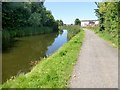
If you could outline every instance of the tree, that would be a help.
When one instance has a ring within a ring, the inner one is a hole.
[[[51,33],[53,31],[58,31],[58,24],[55,20],[51,12],[52,11],[46,10],[46,9],[43,4],[44,2],[44,1],[42,2],[2,2],[2,30],[3,28],[2,34],[2,38],[3,42],[2,44],[4,49],[6,48],[4,47],[9,47],[11,42],[15,40],[14,39],[15,37],[19,37],[29,35],[41,34],[39,33],[43,31],[39,31],[42,29],[38,29],[38,27],[41,28],[46,28],[47,26],[46,32],[48,32],[47,29],[49,28]],[[33,27],[34,25],[35,30],[33,29],[29,30],[23,29],[21,28],[29,27]],[[45,31],[45,29],[43,29],[41,30]],[[0,13],[1,15],[1,10]]]
[[[97,7],[97,9],[95,9],[96,15],[98,18],[100,26],[98,27],[100,28],[99,31],[101,32],[102,30],[102,32],[107,34],[111,36],[108,37],[113,41],[115,42],[112,42],[117,44],[118,43],[117,39],[118,41],[118,24],[119,20],[118,19],[119,12],[118,8],[119,10],[119,5],[120,3],[118,2],[99,2],[101,3],[96,3]]]
[[[77,18],[75,20],[75,25],[81,25],[81,21]]]
[[[36,13],[33,13],[30,17],[28,21],[29,21],[30,25],[37,26],[41,26],[42,22],[41,24],[41,19],[42,19],[40,14],[35,12]]]
[[[10,28],[23,26],[27,24],[27,21],[30,16],[31,12],[30,14],[30,10],[31,9],[27,8],[27,4],[29,3],[17,2],[3,2],[2,5],[2,18],[3,24],[2,22],[3,28]]]
[[[3,2],[2,5],[2,22],[3,20],[2,26],[3,24],[3,29],[8,28],[15,28],[27,26],[41,26],[53,28],[55,24],[56,25],[58,25],[54,23],[57,23],[54,18],[51,12],[52,11],[46,10],[46,9],[43,4],[43,2],[30,2],[32,3],[26,2]]]
[[[57,22],[59,26],[63,26],[64,24],[62,20],[58,20],[55,22]]]
[[[63,24],[64,24],[62,20],[60,20],[60,25],[63,26]]]

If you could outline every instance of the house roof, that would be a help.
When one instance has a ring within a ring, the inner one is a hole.
[[[99,21],[97,20],[81,20],[81,22],[86,22],[95,21]]]

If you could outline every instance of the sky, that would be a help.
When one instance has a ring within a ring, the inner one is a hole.
[[[79,18],[81,20],[95,20],[98,18],[96,17],[94,11],[95,13],[94,9],[98,8],[97,7],[94,2],[45,2],[44,5],[47,9],[48,10],[50,10],[51,11],[53,16],[54,16],[55,20],[61,20],[59,19],[64,20],[62,21],[66,24],[73,24],[76,18]]]

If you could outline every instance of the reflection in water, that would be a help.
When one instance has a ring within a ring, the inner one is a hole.
[[[32,36],[20,38],[20,40],[19,41],[15,43],[15,47],[13,47],[13,48],[8,51],[10,52],[4,52],[2,55],[2,66],[3,72],[2,74],[3,78],[2,76],[3,82],[4,82],[12,76],[14,76],[22,72],[26,73],[26,72],[30,71],[31,67],[30,63],[31,63],[32,60],[33,62],[37,60],[40,60],[40,58],[45,56],[48,55],[52,54],[54,52],[66,42],[67,42],[67,30],[63,30],[63,33],[58,35],[58,33],[54,33],[41,35],[37,36]]]
[[[58,49],[65,43],[68,41],[67,36],[67,30],[63,30],[63,33],[60,33],[56,39],[55,37],[55,40],[52,44],[52,45],[48,47],[48,49],[46,53],[47,56],[51,55],[53,53]]]

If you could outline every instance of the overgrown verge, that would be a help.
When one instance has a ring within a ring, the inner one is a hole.
[[[70,26],[65,25],[64,26],[60,26],[59,28],[60,30],[64,29],[68,30],[68,38],[69,40],[79,32],[80,32],[80,26],[78,25],[68,25]]]
[[[22,74],[17,77],[14,79],[9,80],[0,87],[5,88],[66,88],[68,83],[68,81],[72,72],[74,64],[76,63],[80,48],[82,44],[84,36],[84,32],[83,30],[79,30],[81,31],[75,36],[67,43],[62,47],[54,53],[54,54],[38,63],[32,70],[32,71],[26,74]]]
[[[97,34],[102,38],[108,42],[114,47],[118,48],[118,38],[116,37],[114,37],[107,32],[105,31],[99,31],[99,27],[97,26],[95,27],[86,27],[89,29],[93,31]]]
[[[120,2],[103,2],[105,1],[97,3],[96,4],[98,8],[96,9],[95,10],[97,16],[99,21],[99,30],[97,30],[97,34],[98,32],[100,36],[104,38],[104,39],[109,41],[113,43],[113,46],[118,47],[118,28],[119,24],[118,26],[119,20],[118,21],[119,15],[119,10]]]

